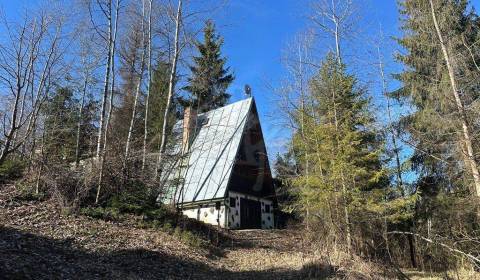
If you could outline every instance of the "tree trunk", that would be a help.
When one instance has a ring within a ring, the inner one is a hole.
[[[452,91],[460,117],[462,126],[463,138],[464,144],[466,148],[468,159],[467,165],[468,163],[471,169],[477,197],[480,197],[480,174],[478,169],[478,165],[476,161],[472,143],[471,136],[469,129],[467,116],[461,99],[459,95],[457,83],[456,82],[455,73],[441,31],[437,21],[433,0],[429,0],[430,4],[432,17],[443,55],[447,68],[450,80]]]
[[[178,0],[178,5],[176,17],[176,24],[174,44],[174,54],[171,69],[169,80],[169,84],[167,100],[166,106],[164,112],[164,116],[162,130],[162,134],[157,165],[155,174],[155,178],[157,178],[162,174],[161,166],[163,158],[164,153],[166,148],[166,135],[168,120],[168,116],[170,108],[173,95],[177,64],[177,62],[179,55],[179,34],[181,18],[182,6],[182,0]]]
[[[152,4],[152,0],[149,0],[149,8],[148,31],[148,60],[147,69],[148,75],[147,90],[147,94],[145,104],[144,128],[143,150],[142,155],[142,172],[145,168],[146,156],[146,151],[148,132],[148,122],[149,100],[151,92],[152,68],[151,70],[152,58]]]
[[[135,121],[135,117],[137,112],[137,105],[139,97],[145,65],[145,58],[146,54],[145,41],[145,0],[142,0],[142,20],[141,24],[142,38],[142,44],[141,42],[142,50],[142,54],[141,61],[140,72],[136,89],[131,119],[126,142],[124,160],[124,164],[123,168],[125,169],[127,164],[130,148],[132,135]]]
[[[343,173],[343,171],[341,172],[342,182],[342,193],[344,201],[344,205],[343,209],[344,211],[345,227],[346,233],[347,253],[349,254],[351,253],[352,239],[351,234],[350,223],[350,219],[348,210],[347,195],[347,190]]]
[[[335,1],[333,0],[331,2],[332,7],[332,11],[333,11],[331,16],[332,18],[332,20],[335,26],[334,32],[335,42],[336,51],[337,61],[340,65],[342,61],[341,57],[340,44],[339,24],[338,18],[337,17],[335,5]]]
[[[110,126],[109,126],[111,119],[113,108],[113,101],[115,90],[115,81],[116,77],[115,72],[115,59],[116,45],[116,41],[118,26],[118,18],[120,7],[120,0],[117,0],[116,3],[115,20],[113,34],[112,44],[113,46],[112,50],[111,73],[110,94],[109,98],[107,115],[106,116],[104,136],[103,147],[103,151],[106,151],[108,143],[107,144],[108,133]]]
[[[80,150],[80,146],[81,128],[83,111],[85,102],[86,90],[88,82],[88,75],[89,74],[85,73],[83,88],[81,100],[78,117],[77,128],[76,142],[75,155],[75,166],[78,167],[79,163]]]
[[[104,125],[105,120],[105,116],[107,99],[109,87],[110,75],[111,66],[112,58],[112,47],[113,49],[112,40],[113,42],[112,33],[112,0],[109,0],[107,5],[108,7],[108,19],[107,17],[108,25],[108,45],[107,62],[105,68],[104,86],[103,90],[101,111],[100,118],[98,137],[97,144],[96,157],[101,161],[100,157],[101,155],[101,150],[102,138],[104,131],[105,123]]]
[[[20,99],[21,93],[21,89],[19,84],[19,80],[18,79],[17,86],[18,88],[14,103],[12,108],[11,115],[10,127],[9,131],[5,136],[5,141],[3,145],[3,148],[0,153],[0,165],[4,162],[9,152],[10,146],[13,140],[14,134],[17,129],[17,124],[16,122],[17,118],[18,104]]]
[[[111,71],[115,71],[112,67],[114,59],[115,45],[115,39],[117,31],[119,7],[120,0],[116,1],[115,23],[114,21],[115,30],[112,30],[112,2],[113,1],[109,0],[108,7],[108,19],[109,47],[107,63],[106,68],[106,72],[104,84],[104,91],[102,101],[102,109],[97,146],[97,164],[99,164],[99,174],[97,191],[96,196],[95,203],[98,204],[100,196],[103,179],[104,169],[104,163],[107,145],[106,140],[108,125],[112,108],[112,104],[110,101],[110,109],[107,118],[105,118],[106,107],[109,88],[110,76]],[[103,149],[101,149],[102,139],[102,134],[104,138],[104,144]],[[113,92],[111,92],[111,98],[111,102],[113,99]]]
[[[342,63],[340,47],[340,38],[338,26],[338,22],[335,16],[335,22],[334,20],[335,28],[335,41],[336,51],[337,61],[340,65]]]
[[[390,97],[388,96],[387,87],[384,71],[383,61],[380,52],[380,47],[377,47],[377,49],[379,60],[379,68],[382,85],[382,91],[383,95],[386,99],[387,107],[387,114],[389,122],[389,126],[392,140],[393,149],[395,156],[397,184],[397,188],[401,191],[402,196],[404,195],[403,182],[399,149],[397,142],[397,131],[393,127],[392,123],[393,123],[392,119],[391,110]]]

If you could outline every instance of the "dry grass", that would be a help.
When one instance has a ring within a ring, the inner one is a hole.
[[[434,280],[455,279],[476,280],[480,280],[480,273],[470,270],[448,271],[442,273],[424,272],[412,270],[405,270],[404,273],[412,280]]]

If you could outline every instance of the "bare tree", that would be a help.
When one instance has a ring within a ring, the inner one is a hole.
[[[149,101],[151,92],[152,80],[152,0],[148,0],[149,2],[149,6],[148,29],[148,53],[147,72],[148,76],[147,81],[147,93],[145,103],[144,129],[143,147],[142,158],[142,170],[146,169],[145,168],[147,143],[148,131],[148,123]]]
[[[323,31],[333,37],[335,42],[335,51],[338,63],[341,63],[342,59],[341,44],[341,40],[347,36],[352,35],[354,23],[352,17],[354,13],[354,6],[352,0],[321,0],[313,3],[313,14],[311,17],[312,22]]]
[[[88,8],[90,15],[90,19],[92,23],[92,26],[97,33],[103,40],[105,44],[107,52],[105,68],[105,72],[101,107],[100,120],[98,131],[96,158],[98,161],[100,166],[96,199],[96,203],[98,203],[100,195],[103,176],[105,150],[106,144],[102,150],[102,141],[105,141],[105,137],[107,128],[106,124],[108,115],[106,114],[107,108],[109,88],[112,70],[112,66],[114,59],[115,40],[119,18],[120,0],[117,0],[115,4],[115,14],[114,11],[114,5],[113,0],[106,0],[104,1],[95,1],[96,6],[100,11],[101,16],[106,19],[107,30],[101,30],[94,19],[93,10],[93,4],[90,0],[88,3]]]
[[[126,142],[124,160],[124,169],[128,159],[129,153],[132,135],[136,116],[137,112],[137,105],[141,89],[142,81],[144,73],[145,63],[147,48],[146,50],[145,29],[145,0],[142,0],[141,30],[142,34],[141,44],[142,52],[141,60],[140,65],[140,72],[138,78],[134,100],[131,119]]]
[[[107,23],[107,37],[104,36],[103,30],[99,30],[97,25],[94,21],[92,13],[92,3],[88,2],[88,6],[93,27],[102,38],[104,39],[107,51],[105,68],[104,85],[102,98],[100,119],[98,135],[97,143],[96,156],[99,160],[101,155],[102,139],[105,127],[105,116],[109,86],[110,78],[113,49],[113,24],[114,19],[113,14],[113,5],[112,0],[106,0],[106,2],[96,1],[98,7],[103,15],[106,19]]]
[[[393,121],[391,99],[388,93],[387,84],[387,80],[385,76],[385,69],[384,60],[380,50],[380,46],[378,43],[377,47],[378,61],[378,68],[380,76],[382,94],[386,101],[386,105],[388,122],[387,127],[388,131],[391,135],[391,139],[392,143],[395,160],[396,177],[397,181],[397,186],[403,194],[404,190],[402,174],[402,169],[400,155],[400,148],[398,142],[397,136],[399,133],[398,129],[395,128]],[[379,40],[383,41],[383,35]]]
[[[62,57],[60,43],[63,24],[63,18],[53,16],[41,11],[39,16],[26,15],[22,25],[10,25],[4,17],[6,31],[8,35],[6,41],[0,43],[0,82],[9,92],[5,97],[6,107],[11,107],[3,114],[3,135],[0,142],[0,164],[4,162],[8,155],[18,150],[27,140],[35,127],[41,107],[47,98],[47,94],[55,75],[55,67],[59,65]]]
[[[80,59],[80,63],[77,70],[81,73],[81,77],[82,81],[80,86],[80,90],[81,94],[79,108],[78,112],[77,129],[76,135],[75,154],[75,164],[77,168],[80,161],[80,150],[82,131],[82,118],[84,113],[85,105],[87,101],[87,92],[89,85],[93,83],[93,77],[95,69],[98,67],[98,62],[99,58],[92,50],[92,45],[90,40],[90,36],[86,36],[81,39],[79,55]]]
[[[118,29],[118,19],[121,6],[121,0],[116,0],[115,19],[114,29],[113,34],[113,43],[112,41],[113,46],[112,53],[111,74],[110,93],[109,98],[107,116],[106,114],[105,128],[103,144],[103,153],[105,154],[107,147],[107,141],[108,133],[110,126],[111,116],[112,118],[113,102],[115,93],[116,77],[115,58],[116,48]]]
[[[178,5],[176,14],[175,19],[175,25],[174,48],[173,57],[171,67],[168,90],[166,107],[165,108],[162,129],[161,143],[160,144],[159,152],[155,174],[156,179],[161,173],[161,167],[163,155],[166,149],[166,134],[168,122],[168,116],[173,96],[175,84],[175,79],[177,71],[177,65],[180,51],[179,42],[179,35],[181,26],[182,14],[182,0],[178,0]]]

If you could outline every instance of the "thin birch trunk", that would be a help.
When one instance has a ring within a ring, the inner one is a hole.
[[[299,47],[298,53],[299,57],[299,73],[300,107],[301,112],[300,119],[300,131],[302,139],[304,145],[305,157],[305,175],[307,182],[309,179],[309,168],[310,170],[309,161],[309,155],[307,143],[307,138],[305,134],[305,110],[306,103],[305,98],[305,94],[303,82],[303,57],[300,45]],[[310,226],[310,221],[309,223],[310,215],[310,211],[308,201],[306,204],[306,229],[308,230]]]
[[[43,170],[45,162],[45,157],[44,150],[46,133],[46,128],[43,129],[42,135],[40,157],[40,167],[37,174],[35,186],[35,192],[38,196],[39,193],[40,185],[41,174],[43,173]]]
[[[468,158],[468,163],[470,166],[475,186],[476,194],[477,197],[480,197],[480,175],[475,157],[472,143],[471,136],[469,129],[467,117],[464,106],[459,94],[457,83],[455,76],[455,72],[446,46],[443,37],[441,30],[437,21],[433,0],[429,0],[431,9],[431,13],[436,31],[442,51],[443,55],[447,68],[450,80],[452,91],[460,117],[462,126],[463,138]]]
[[[331,0],[333,12],[331,16],[332,16],[332,20],[334,24],[335,27],[334,32],[335,42],[337,61],[340,65],[342,61],[341,57],[340,44],[339,24],[335,10],[335,0]]]
[[[80,147],[81,129],[83,112],[85,103],[86,91],[88,83],[88,74],[86,73],[85,72],[84,81],[82,92],[82,95],[80,105],[78,116],[77,129],[76,141],[75,156],[75,166],[78,167],[79,163],[80,151]]]
[[[379,60],[379,69],[382,85],[382,91],[383,95],[386,99],[387,103],[387,114],[389,121],[389,128],[391,135],[392,143],[394,151],[395,157],[396,166],[397,186],[400,190],[403,196],[404,195],[403,182],[399,149],[396,136],[397,136],[396,130],[394,129],[392,124],[393,120],[391,112],[391,108],[390,99],[387,92],[387,87],[384,70],[384,66],[379,47],[377,47],[378,56]]]
[[[179,55],[179,33],[181,21],[182,5],[182,0],[178,0],[178,7],[176,17],[175,37],[174,42],[174,53],[173,58],[169,80],[169,84],[167,100],[166,106],[164,112],[163,124],[162,129],[162,134],[159,153],[158,158],[155,175],[155,178],[158,178],[161,174],[162,171],[161,168],[163,157],[166,147],[166,134],[168,122],[167,122],[169,111],[171,104],[174,90],[174,86],[177,66],[177,62]]]
[[[146,51],[145,44],[145,0],[142,0],[142,18],[141,22],[142,42],[141,40],[142,51],[140,71],[135,95],[131,119],[126,142],[124,158],[124,165],[123,167],[125,170],[128,159],[133,131],[134,126],[135,122],[135,118],[137,113],[137,106],[144,72]]]
[[[104,125],[105,120],[105,116],[107,99],[109,87],[111,66],[112,56],[112,50],[113,46],[112,41],[113,40],[112,35],[112,0],[108,0],[108,14],[107,18],[108,24],[108,43],[107,62],[105,68],[104,86],[103,90],[101,111],[99,128],[97,144],[96,157],[101,161],[100,156],[101,158],[101,152],[102,138],[104,131],[105,123]]]
[[[117,20],[120,8],[120,0],[117,0],[116,2],[115,21],[113,33],[113,38],[112,43],[113,47],[112,52],[111,75],[110,94],[109,98],[108,109],[106,118],[105,127],[103,148],[104,154],[107,149],[107,141],[108,133],[110,126],[109,126],[111,119],[113,107],[113,102],[115,90],[115,77],[116,79],[115,70],[115,59],[116,45],[116,41],[118,25],[118,20]]]
[[[148,124],[149,100],[151,92],[152,74],[152,70],[151,66],[152,62],[152,0],[149,0],[149,8],[148,31],[148,62],[147,69],[148,75],[147,90],[147,94],[145,104],[144,128],[143,150],[142,157],[142,172],[145,168],[146,156],[146,151],[148,132]]]
[[[110,120],[110,112],[107,119],[105,117],[108,93],[109,89],[110,75],[112,68],[114,57],[114,51],[115,47],[114,40],[114,36],[116,37],[117,28],[118,22],[118,18],[119,6],[120,0],[116,1],[115,23],[114,21],[115,30],[113,30],[112,25],[112,1],[110,0],[108,4],[108,38],[109,48],[106,68],[105,71],[104,91],[102,101],[102,109],[101,116],[98,139],[97,144],[97,159],[99,163],[100,169],[99,174],[97,191],[96,195],[95,204],[98,204],[100,196],[103,178],[104,168],[104,164],[106,149],[106,141],[107,129],[108,123],[105,122]],[[104,142],[104,146],[102,150],[101,148],[102,140],[102,136],[105,137]],[[111,94],[113,95],[113,91]]]

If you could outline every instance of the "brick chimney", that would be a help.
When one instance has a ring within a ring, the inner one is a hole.
[[[189,150],[191,142],[195,128],[197,120],[197,111],[191,107],[187,107],[184,111],[183,127],[182,148],[182,154],[186,154]]]

